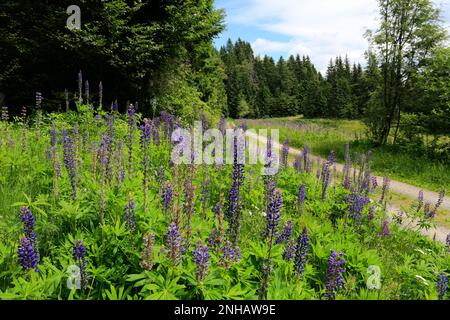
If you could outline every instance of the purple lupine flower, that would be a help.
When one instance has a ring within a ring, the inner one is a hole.
[[[227,241],[221,249],[222,255],[220,259],[220,265],[226,269],[230,269],[233,263],[235,263],[239,261],[241,256],[241,252],[238,246],[233,246],[233,244],[229,241]]]
[[[289,167],[288,166],[288,158],[290,146],[289,144],[289,140],[287,139],[283,142],[282,151],[282,166],[285,168]]]
[[[178,227],[173,221],[169,226],[166,235],[166,245],[167,255],[174,265],[178,265],[180,263],[181,259],[182,243],[182,239],[178,229]]]
[[[351,167],[350,150],[349,142],[347,140],[345,147],[345,163],[343,171],[343,183],[344,188],[349,189],[350,189],[350,171]]]
[[[128,134],[127,144],[128,146],[128,165],[130,179],[133,171],[133,146],[136,127],[136,111],[133,105],[131,103],[127,111]]]
[[[85,247],[82,241],[78,240],[75,245],[73,249],[73,258],[77,264],[80,270],[80,282],[82,289],[86,289],[88,285],[88,279],[86,267],[86,256]]]
[[[171,184],[166,184],[163,188],[161,198],[162,196],[162,201],[163,211],[166,212],[171,208],[173,199],[173,192]]]
[[[439,196],[437,201],[432,211],[430,212],[429,217],[432,218],[436,215],[438,208],[442,205],[444,198],[445,194],[445,190],[443,189],[441,189],[439,193]]]
[[[300,187],[299,187],[297,203],[298,207],[299,213],[302,214],[304,202],[305,202],[306,194],[306,184],[304,181]]]
[[[370,199],[366,196],[365,195],[354,192],[347,198],[349,206],[350,215],[352,216],[354,220],[360,223],[362,218],[362,214],[366,205],[369,203]]]
[[[422,208],[424,200],[424,195],[423,190],[420,190],[418,196],[418,207],[417,211],[420,211],[421,207]]]
[[[332,164],[332,162],[327,160],[327,161],[324,162],[322,169],[321,177],[322,183],[322,200],[325,201],[326,199],[326,193],[330,180],[330,167]]]
[[[245,174],[244,165],[239,163],[239,157],[240,153],[245,152],[245,145],[242,151],[242,146],[238,146],[238,140],[235,136],[233,145],[234,151],[234,159],[232,177],[232,185],[229,191],[227,201],[227,216],[230,222],[229,233],[231,242],[236,243],[238,239],[240,227],[241,219],[240,196],[240,188],[243,184],[245,178],[244,175]]]
[[[368,216],[369,221],[372,221],[374,219],[375,207],[376,206],[370,206]]]
[[[303,274],[306,263],[309,244],[309,240],[308,231],[306,227],[304,227],[302,233],[298,236],[297,241],[295,248],[294,269],[294,273],[300,277],[301,278]]]
[[[140,139],[142,155],[143,159],[142,158],[143,174],[143,181],[144,203],[144,211],[147,211],[148,203],[148,186],[149,156],[151,136],[151,124],[150,120],[146,119],[145,120],[144,124],[141,128],[141,137]]]
[[[159,146],[160,142],[160,134],[159,130],[160,126],[160,119],[161,118],[157,117],[153,119],[152,126],[151,128],[152,132],[153,141],[155,145]]]
[[[50,143],[51,147],[55,147],[57,142],[57,137],[56,137],[57,135],[55,126],[52,126],[50,133]]]
[[[303,148],[302,152],[303,162],[303,167],[306,173],[311,173],[312,167],[311,168],[311,163],[309,159],[310,149],[309,147],[305,145]]]
[[[265,234],[265,237],[270,239],[270,242],[272,242],[273,237],[278,234],[278,229],[281,215],[280,213],[282,205],[282,195],[280,189],[275,189],[271,196],[270,202],[267,209],[267,215],[266,213],[267,222]]]
[[[342,288],[343,284],[343,274],[345,271],[343,267],[345,263],[344,257],[344,252],[337,253],[337,252],[331,249],[331,254],[328,261],[328,268],[327,273],[326,288],[325,297],[330,300],[334,300],[338,289]]]
[[[106,116],[107,129],[107,133],[106,135],[108,143],[107,144],[106,168],[106,177],[108,181],[112,181],[113,177],[113,167],[112,169],[113,161],[114,146],[115,138],[115,118],[114,114],[111,114]]]
[[[202,182],[201,191],[201,196],[200,198],[202,205],[203,203],[203,207],[206,207],[208,202],[210,198],[210,180],[206,180]]]
[[[381,232],[382,236],[388,236],[392,233],[391,232],[389,228],[389,224],[387,220],[386,219],[383,223],[382,230]]]
[[[289,262],[293,259],[295,251],[295,249],[294,240],[292,239],[290,240],[289,240],[283,253],[283,259]]]
[[[448,248],[448,249],[450,253],[450,234],[448,234],[446,238],[446,244]]]
[[[143,269],[149,271],[153,268],[154,263],[153,258],[154,260],[154,248],[155,234],[153,233],[149,233],[143,236],[143,247],[142,256],[140,264]]]
[[[72,189],[72,198],[75,199],[77,195],[77,180],[76,182],[77,174],[77,167],[76,162],[73,145],[72,141],[68,134],[66,129],[62,129],[63,143],[63,148],[64,162],[69,178]]]
[[[125,205],[124,212],[124,219],[126,222],[126,228],[129,230],[134,232],[136,230],[135,211],[135,204],[131,195],[129,195],[127,204]]]
[[[376,177],[375,176],[371,176],[372,188],[374,191],[378,186],[378,182]]]
[[[390,181],[389,177],[383,177],[382,188],[382,194],[380,199],[380,203],[384,203],[383,202],[389,189]]]
[[[1,120],[5,122],[7,122],[9,119],[8,107],[4,106],[2,108],[1,116]]]
[[[293,167],[294,167],[294,168],[297,172],[301,172],[302,168],[302,159],[300,154],[296,155]]]
[[[210,255],[208,246],[203,244],[200,239],[195,246],[192,257],[197,266],[196,277],[199,282],[205,279],[206,276],[208,275],[210,262]]]
[[[208,247],[212,248],[216,247],[217,243],[218,233],[216,229],[214,228],[213,228],[210,233],[210,236],[209,236],[207,241]]]
[[[445,295],[446,295],[448,283],[448,279],[447,275],[443,274],[441,274],[438,276],[437,287],[438,295],[440,300],[443,300]]]
[[[293,226],[292,224],[292,220],[288,220],[284,226],[284,227],[281,233],[275,241],[275,244],[279,244],[285,242],[289,242],[291,238]]]
[[[36,271],[34,272],[39,272],[38,265],[38,259],[36,253],[35,248],[33,245],[31,240],[29,239],[24,235],[20,240],[18,251],[19,260],[22,266],[23,270],[27,271],[32,270]]]
[[[20,209],[20,213],[19,217],[21,221],[23,224],[23,232],[27,239],[30,240],[31,244],[33,247],[36,255],[37,263],[41,262],[40,261],[40,256],[38,246],[38,239],[37,235],[35,231],[35,219],[32,213],[28,207],[23,207]]]

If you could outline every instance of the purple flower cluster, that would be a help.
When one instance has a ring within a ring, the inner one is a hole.
[[[284,226],[282,231],[275,241],[275,244],[281,244],[279,243],[289,242],[291,238],[293,228],[292,221],[293,220],[288,220]]]
[[[383,222],[381,234],[383,236],[387,236],[391,235],[391,232],[389,228],[389,222],[386,220],[384,221]]]
[[[297,156],[296,154],[295,160],[293,165],[294,169],[298,172],[301,172],[302,170],[302,159],[300,154],[298,154]]]
[[[38,264],[40,260],[40,257],[38,247],[38,240],[37,235],[35,231],[35,219],[32,213],[28,207],[23,207],[20,209],[20,213],[19,217],[21,221],[23,224],[23,232],[25,236],[30,242],[34,250],[37,262]]]
[[[240,163],[239,159],[242,154],[242,144],[239,144],[236,136],[233,144],[234,155],[234,159],[232,177],[232,184],[228,194],[227,203],[227,216],[230,222],[229,234],[231,242],[236,243],[238,239],[240,227],[241,211],[239,197],[240,199],[240,188],[243,184],[244,180],[244,165]],[[245,145],[244,150],[245,152]]]
[[[375,190],[378,186],[378,182],[376,177],[375,176],[371,176],[372,189]]]
[[[345,147],[345,164],[343,170],[343,187],[347,189],[350,189],[351,182],[350,181],[350,171],[351,167],[350,150],[349,143],[347,140]]]
[[[182,238],[179,232],[178,227],[173,221],[169,226],[166,235],[166,245],[167,255],[174,265],[178,265],[179,264],[181,260],[182,242]]]
[[[437,287],[438,295],[440,300],[443,300],[445,295],[446,295],[448,283],[448,279],[447,275],[443,274],[441,274],[438,276]]]
[[[327,273],[326,288],[325,297],[330,300],[334,300],[338,289],[342,288],[343,284],[343,274],[345,271],[343,267],[345,263],[344,257],[344,252],[337,253],[337,252],[331,249],[331,254],[328,261],[328,268]]]
[[[311,162],[309,158],[310,150],[310,148],[309,147],[305,145],[303,148],[302,152],[303,162],[303,167],[305,172],[310,173],[311,173],[312,169]]]
[[[208,246],[203,244],[200,240],[198,241],[194,249],[192,257],[197,266],[196,277],[198,282],[204,280],[207,275],[208,275],[210,262],[210,255]]]
[[[278,230],[279,224],[281,217],[280,213],[282,205],[282,195],[280,189],[275,189],[272,193],[268,207],[266,216],[267,220],[266,230],[265,233],[265,237],[272,240],[274,236],[278,234]]]
[[[389,189],[390,181],[389,177],[383,177],[382,188],[382,194],[380,199],[380,203],[384,203],[382,202],[384,201],[386,196]]]
[[[135,231],[136,230],[135,211],[135,204],[131,195],[128,197],[128,201],[124,209],[124,218],[126,222],[126,228],[131,231]]]
[[[240,260],[241,256],[241,252],[239,247],[237,246],[233,246],[233,244],[229,241],[227,241],[221,249],[222,255],[220,261],[220,265],[226,269],[230,269],[233,263],[237,263]]]
[[[299,187],[297,203],[299,212],[301,215],[303,211],[303,206],[305,201],[306,195],[306,184],[304,181],[300,187]]]
[[[330,181],[330,167],[331,167],[333,162],[326,160],[323,165],[321,174],[322,188],[322,200],[325,201],[326,199],[326,195],[327,189],[329,185]]]
[[[144,125],[141,126],[141,133],[140,140],[142,155],[143,177],[143,182],[144,204],[144,210],[147,211],[148,201],[148,183],[149,175],[148,177],[149,165],[149,156],[151,136],[151,123],[149,119],[145,119]]]
[[[287,244],[283,253],[283,259],[289,262],[293,259],[295,251],[295,246],[294,241],[292,238]]]
[[[368,218],[370,222],[371,221],[374,219],[375,207],[376,206],[370,206],[368,214]]]
[[[305,227],[300,235],[298,236],[297,241],[295,248],[294,271],[299,277],[302,277],[306,263],[309,244],[309,240],[308,231],[306,227]]]
[[[355,192],[350,195],[347,198],[349,209],[350,216],[352,216],[354,220],[358,222],[358,223],[361,222],[362,216],[365,206],[369,203],[370,199],[366,196],[365,195]]]
[[[63,143],[63,157],[65,166],[68,173],[69,178],[72,189],[72,198],[76,198],[77,194],[77,168],[75,155],[74,150],[73,143],[66,129],[62,129]]]
[[[38,266],[38,259],[36,253],[35,248],[30,240],[30,239],[25,236],[23,236],[20,240],[18,251],[19,260],[22,266],[25,271],[34,270],[37,272],[39,271]]]
[[[142,254],[141,263],[140,264],[143,269],[150,271],[153,267],[154,261],[153,263],[154,255],[154,248],[155,234],[153,233],[149,233],[143,236],[143,250]]]
[[[423,190],[420,190],[418,196],[418,207],[417,211],[421,211],[420,210],[422,207],[424,203],[424,195]]]
[[[131,104],[130,104],[127,111],[128,134],[127,144],[128,146],[128,170],[130,178],[133,171],[133,146],[135,134],[136,126],[136,111],[133,105]]]
[[[80,283],[82,288],[86,290],[88,283],[88,279],[86,267],[86,256],[85,247],[82,241],[78,240],[75,245],[73,249],[73,258],[77,264],[80,270]]]
[[[167,139],[170,139],[171,136],[174,128],[174,122],[175,118],[174,115],[171,114],[164,111],[162,112],[161,113],[161,120],[163,124],[163,131]]]
[[[168,212],[172,205],[173,197],[173,192],[171,184],[166,184],[163,188],[161,198],[162,196],[162,204],[163,210],[164,212]]]

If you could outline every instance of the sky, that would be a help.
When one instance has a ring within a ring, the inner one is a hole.
[[[368,47],[368,42],[364,35],[366,29],[376,29],[378,12],[377,0],[216,0],[215,4],[216,8],[224,8],[226,15],[226,29],[215,41],[215,46],[219,48],[226,43],[227,39],[231,38],[233,42],[240,38],[250,43],[256,55],[268,55],[277,60],[282,56],[286,58],[292,54],[309,55],[312,61],[320,71],[324,72],[330,59],[340,55],[347,55],[352,62],[359,62],[364,65],[365,60],[364,54]],[[450,0],[432,0],[441,9],[443,23],[450,31]]]

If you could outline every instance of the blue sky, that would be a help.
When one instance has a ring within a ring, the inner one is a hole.
[[[256,54],[265,55],[270,55],[277,59],[281,56],[287,57],[291,54],[309,55],[320,71],[324,71],[330,59],[338,55],[348,55],[351,61],[364,63],[364,53],[368,46],[368,42],[363,36],[366,29],[374,29],[377,25],[378,8],[376,0],[216,0],[215,7],[224,8],[227,15],[225,19],[227,28],[215,42],[216,47],[220,47],[230,38],[234,41],[240,38],[251,43],[252,47]],[[433,0],[443,11],[442,19],[450,31],[450,0]]]

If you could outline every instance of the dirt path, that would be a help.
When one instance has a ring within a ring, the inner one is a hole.
[[[424,202],[429,202],[432,206],[437,202],[439,195],[438,193],[413,186],[408,184],[393,180],[390,181],[390,190],[396,193],[401,194],[411,199],[411,202],[416,201],[420,191],[423,190],[424,198]],[[428,236],[445,243],[447,235],[450,234],[450,229],[444,226],[437,225],[436,228],[428,230],[422,230],[421,233]],[[248,130],[247,135],[253,138],[265,143],[267,138],[256,134]],[[446,196],[441,206],[442,209],[450,210],[450,197]],[[391,214],[396,214],[400,209],[394,204],[390,204],[387,211]],[[301,151],[294,148],[290,148],[289,153],[294,156],[300,155]],[[344,165],[340,164],[336,164],[336,170],[341,173],[343,171]],[[311,155],[311,159],[316,162],[319,160],[322,161],[325,159],[317,156]],[[276,148],[280,148],[283,146],[279,143],[275,143],[272,145]],[[376,177],[379,185],[382,185],[382,177]]]

